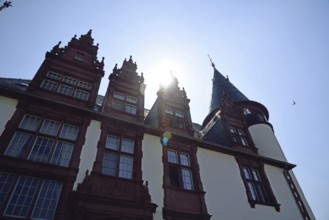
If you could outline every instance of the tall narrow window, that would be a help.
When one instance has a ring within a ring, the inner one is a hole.
[[[39,180],[35,178],[23,176],[21,176],[18,181],[10,199],[5,210],[4,215],[7,216],[24,218],[27,217],[28,212],[32,203],[34,197],[39,183]]]
[[[106,175],[115,176],[127,179],[133,179],[133,173],[134,151],[134,140],[126,138],[122,138],[114,135],[108,135],[107,138],[105,147],[106,149],[103,159],[102,173]]]
[[[260,177],[259,172],[256,168],[252,168],[244,166],[243,168],[242,166],[244,177],[246,180],[248,188],[249,191],[252,199],[253,200],[256,202],[263,203],[267,203],[269,202],[267,193],[266,192],[261,178]]]
[[[189,154],[172,150],[168,150],[166,151],[167,155],[167,158],[169,166],[169,170],[168,168],[170,181],[171,186],[188,190],[192,190],[194,189],[193,184],[192,172],[191,167],[189,156]]]
[[[1,172],[0,173],[0,207],[3,211],[3,215],[12,218],[37,219],[52,220],[54,217],[58,201],[60,197],[62,187],[62,183],[56,181],[45,179],[41,179],[33,177],[27,176],[15,176],[17,175]],[[3,203],[6,199],[8,202],[5,206]]]
[[[260,204],[274,206],[277,211],[279,211],[280,207],[275,198],[265,174],[264,169],[258,162],[252,161],[245,159],[238,158],[239,166],[240,164],[241,175],[246,188],[247,195],[250,205],[254,208],[256,204]]]
[[[43,182],[37,198],[35,206],[32,213],[32,219],[52,219],[55,213],[55,212],[62,187],[62,184],[58,182],[48,180],[44,180]]]
[[[3,205],[6,198],[10,189],[11,185],[14,180],[14,175],[7,173],[0,172],[0,210],[2,209],[2,205]]]

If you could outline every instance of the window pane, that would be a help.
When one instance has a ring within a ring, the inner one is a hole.
[[[104,147],[115,150],[119,150],[119,146],[120,138],[116,136],[110,135],[108,135],[107,138],[106,142],[106,146]]]
[[[257,170],[256,169],[252,169],[252,174],[255,181],[261,181],[261,179]]]
[[[248,115],[252,113],[251,112],[248,108],[245,107],[243,111],[244,115]]]
[[[252,200],[257,201],[257,196],[254,186],[254,184],[250,182],[248,182],[248,186],[250,193],[250,194],[252,198]]]
[[[230,127],[230,131],[232,134],[236,134],[237,133],[235,128],[234,127]]]
[[[32,131],[36,131],[40,123],[41,119],[38,117],[31,115],[24,115],[24,117],[19,126],[19,128],[20,128]]]
[[[172,151],[168,150],[167,153],[168,158],[168,162],[174,163],[178,163],[177,153],[174,151]]]
[[[176,125],[177,127],[182,129],[185,128],[185,123],[184,119],[178,118],[176,118],[176,122],[177,124]]]
[[[126,98],[127,102],[130,102],[136,104],[137,102],[137,98],[133,96],[127,95]]]
[[[40,130],[40,133],[49,134],[47,135],[57,136],[57,134],[59,129],[60,123],[56,121],[45,119],[47,120],[44,120],[43,124]]]
[[[170,184],[175,187],[180,188],[179,172],[179,168],[174,166],[169,166],[169,170]]]
[[[60,134],[60,137],[71,140],[76,140],[76,139],[78,132],[79,128],[77,126],[73,126],[68,124],[64,124],[62,130]]]
[[[116,110],[123,111],[124,109],[124,104],[122,102],[114,101],[112,105],[112,108]]]
[[[237,129],[238,133],[240,136],[244,136],[244,134],[243,130],[239,129]]]
[[[237,136],[232,136],[232,142],[238,144],[239,143],[238,140]]]
[[[125,95],[123,93],[115,92],[114,93],[114,98],[120,99],[121,100],[125,100]]]
[[[137,110],[136,107],[136,106],[128,104],[126,104],[125,107],[125,112],[129,113],[130,114],[136,115]]]
[[[4,215],[7,216],[21,217],[25,218],[27,215],[37,188],[39,181],[38,179],[29,177],[21,176],[18,181],[10,199],[5,210]]]
[[[192,190],[193,188],[192,175],[191,170],[186,169],[182,169],[182,174],[183,184],[183,188],[185,189]]]
[[[33,210],[32,217],[34,219],[45,219],[49,220],[53,219],[55,212],[58,200],[59,199],[62,187],[62,183],[57,182],[49,180],[44,180],[40,191],[34,208]]]
[[[181,165],[188,166],[190,166],[189,159],[189,155],[184,153],[180,153],[180,161]]]
[[[116,153],[105,152],[103,160],[102,173],[106,175],[115,176],[117,175],[117,163],[118,157]]]
[[[246,138],[242,137],[240,137],[240,140],[243,146],[248,146],[248,142]]]
[[[28,159],[34,161],[40,162],[44,162],[44,163],[48,161],[48,159],[54,140],[46,138],[38,137],[31,151]]]
[[[176,110],[175,112],[175,116],[180,118],[184,118],[184,113],[180,111]]]
[[[68,167],[72,153],[73,149],[73,144],[59,141],[56,146],[55,150],[50,163],[56,165],[62,166],[64,167]]]
[[[119,177],[125,178],[128,179],[132,179],[133,163],[133,157],[121,155],[120,158],[119,173]]]
[[[8,192],[10,189],[11,185],[13,182],[15,176],[11,174],[0,172],[0,209],[1,209],[3,204],[6,199]]]
[[[13,157],[24,158],[28,148],[32,139],[32,135],[27,134],[19,132],[16,132],[9,145],[6,150],[5,155]]]
[[[166,108],[165,111],[165,113],[172,115],[174,115],[174,113],[172,109]]]
[[[75,60],[82,61],[84,60],[84,54],[78,53],[75,55]]]
[[[246,179],[251,180],[251,176],[248,168],[247,167],[243,167],[243,172]]]
[[[121,151],[124,152],[130,153],[134,153],[134,141],[132,140],[123,138],[122,141]]]
[[[262,184],[256,184],[257,193],[259,197],[260,202],[266,203],[267,201],[268,203],[268,199],[264,188]]]

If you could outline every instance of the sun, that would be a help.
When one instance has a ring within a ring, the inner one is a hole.
[[[158,63],[154,66],[154,74],[156,74],[156,79],[159,85],[163,87],[168,87],[173,81],[176,70],[177,72],[178,67],[171,61],[165,58]]]

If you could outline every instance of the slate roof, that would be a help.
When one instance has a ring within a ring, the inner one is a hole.
[[[28,86],[31,81],[31,80],[24,79],[6,78],[0,78],[0,88],[5,88],[9,90],[19,91],[23,92],[26,91]]]
[[[204,120],[202,126],[203,128],[201,132],[203,135],[202,139],[211,142],[219,144],[228,145],[229,141],[227,140],[224,123],[222,119],[215,114],[220,110],[220,106],[223,95],[227,94],[233,102],[248,101],[250,100],[241,92],[229,81],[228,77],[224,77],[216,68],[212,62],[213,69],[214,67],[213,84],[212,91],[211,102],[208,114]]]
[[[210,105],[209,113],[220,107],[220,103],[223,95],[224,93],[229,95],[231,100],[234,102],[244,101],[248,101],[249,99],[241,92],[230,82],[228,78],[225,77],[214,67],[213,85],[212,92],[211,104]]]

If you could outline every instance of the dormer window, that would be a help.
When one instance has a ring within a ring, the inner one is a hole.
[[[168,124],[169,126],[184,129],[185,127],[184,113],[182,111],[174,109],[169,108],[165,108],[164,113],[165,111],[165,120]]]
[[[232,142],[237,145],[241,145],[246,147],[250,145],[249,144],[245,134],[242,128],[239,128],[231,126],[229,128]]]
[[[256,110],[252,109],[250,110],[249,108],[245,107],[244,107],[242,111],[243,114],[245,118],[246,122],[248,125],[249,126],[259,123],[262,123],[267,122],[267,119],[265,115]]]
[[[66,96],[70,96],[80,100],[87,101],[88,101],[90,94],[90,92],[84,90],[91,90],[92,86],[92,84],[84,81],[79,81],[78,79],[68,76],[63,75],[52,71],[48,71],[45,78],[49,78],[53,80],[45,79],[44,79],[40,86],[42,88],[46,90],[49,90]]]
[[[112,108],[118,111],[120,111],[125,112],[129,114],[136,115],[137,113],[137,105],[136,107],[137,101],[137,97],[119,92],[114,92],[113,96],[114,98],[112,105]]]
[[[83,54],[78,52],[75,57],[75,60],[83,62],[81,61],[84,61],[85,55]]]
[[[251,112],[248,108],[245,107],[243,110],[244,115],[246,115],[246,116],[252,113]]]

